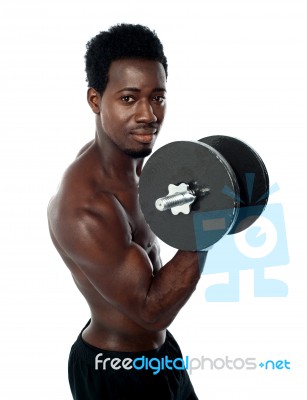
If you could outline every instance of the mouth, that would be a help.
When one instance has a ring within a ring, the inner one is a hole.
[[[135,141],[140,142],[138,143],[149,144],[154,140],[154,134],[137,134],[133,133],[132,135]]]
[[[154,139],[157,133],[157,129],[142,129],[138,130],[135,130],[131,131],[131,135],[132,135],[134,140],[140,143],[147,144],[151,143]]]

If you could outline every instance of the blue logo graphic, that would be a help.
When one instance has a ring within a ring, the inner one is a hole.
[[[265,278],[265,272],[266,268],[287,265],[289,261],[286,233],[284,218],[283,209],[281,204],[268,204],[257,220],[247,229],[239,233],[231,235],[225,235],[220,241],[215,244],[209,252],[203,274],[216,274],[228,272],[229,276],[227,284],[218,284],[208,287],[204,296],[208,302],[235,302],[239,301],[239,291],[240,271],[245,270],[254,270],[254,297],[286,297],[288,293],[288,287],[286,283],[277,279],[269,279]],[[226,223],[232,210],[218,211],[215,217],[212,213],[201,213],[194,216],[194,224],[196,240],[199,245],[204,241],[204,235],[207,235],[203,228],[208,225],[207,220],[216,219],[222,220],[224,215]],[[252,215],[257,214],[257,206],[246,207],[246,215]],[[215,226],[222,229],[222,223]]]

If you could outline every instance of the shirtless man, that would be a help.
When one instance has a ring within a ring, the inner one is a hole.
[[[207,253],[178,251],[168,263],[162,266],[157,240],[144,219],[138,201],[138,183],[144,158],[150,154],[163,122],[166,104],[167,61],[161,43],[155,33],[140,25],[121,24],[97,35],[87,44],[86,67],[88,86],[87,99],[96,119],[96,130],[95,139],[83,148],[65,173],[56,195],[51,199],[48,209],[48,217],[51,237],[55,246],[69,269],[78,288],[88,302],[91,313],[91,318],[72,347],[69,359],[69,381],[74,400],[118,399],[197,399],[186,370],[172,367],[170,363],[155,374],[151,368],[137,368],[133,361],[141,357],[172,360],[182,357],[179,347],[167,328],[196,288]]]

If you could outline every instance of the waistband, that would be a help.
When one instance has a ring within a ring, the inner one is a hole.
[[[169,346],[174,347],[178,347],[176,342],[171,333],[167,329],[166,333],[166,337],[165,341],[159,348],[150,350],[133,352],[127,351],[111,351],[96,347],[86,342],[82,337],[82,333],[90,323],[90,319],[78,336],[75,342],[72,347],[72,352],[76,352],[78,357],[91,364],[97,355],[103,353],[103,358],[118,358],[122,360],[126,358],[130,358],[133,360],[142,356],[149,358],[161,358],[165,356],[168,352]]]

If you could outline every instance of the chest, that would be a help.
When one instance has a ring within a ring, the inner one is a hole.
[[[151,230],[149,226],[145,220],[141,210],[138,204],[135,208],[129,209],[128,208],[127,213],[132,234],[132,240],[143,248],[149,253],[156,241],[156,237]]]
[[[118,199],[121,203],[126,213],[131,230],[132,240],[143,248],[144,248],[148,253],[153,246],[157,241],[156,237],[151,230],[144,217],[140,207],[137,193],[134,191],[127,191],[123,193],[118,193]]]
[[[125,191],[117,194],[117,197],[120,202],[125,210],[131,231],[131,236],[132,241],[136,243],[146,251],[151,262],[154,274],[158,272],[162,265],[160,257],[160,249],[158,241],[155,235],[151,230],[144,217],[139,204],[138,196],[137,191]]]

